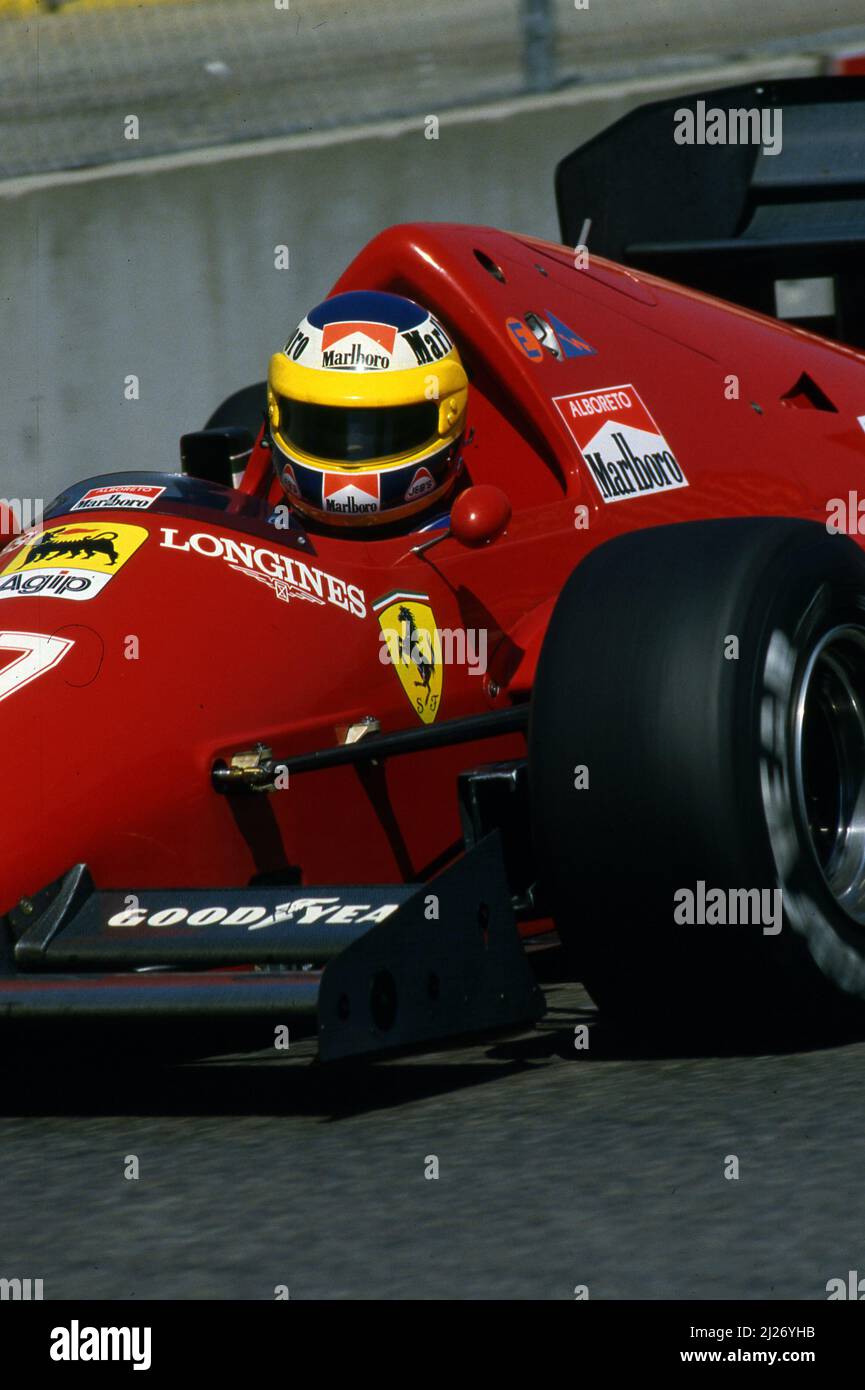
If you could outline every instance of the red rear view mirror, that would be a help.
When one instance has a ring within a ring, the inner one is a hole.
[[[504,532],[511,518],[512,510],[508,497],[499,487],[487,484],[479,484],[470,487],[458,496],[453,505],[450,520],[450,533],[459,543],[468,547],[477,547],[491,543]]]
[[[485,484],[472,485],[459,495],[453,504],[447,529],[439,531],[430,539],[412,548],[414,554],[422,554],[450,537],[467,547],[476,548],[492,543],[504,532],[511,518],[512,509],[507,495],[497,486]]]

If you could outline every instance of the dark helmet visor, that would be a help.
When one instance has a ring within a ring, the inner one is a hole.
[[[437,435],[438,402],[428,401],[406,405],[370,408],[324,406],[291,400],[279,396],[279,434],[284,442],[313,457],[351,463],[397,456],[418,448]]]

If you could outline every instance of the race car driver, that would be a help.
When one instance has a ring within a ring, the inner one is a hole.
[[[443,523],[460,479],[469,382],[455,346],[438,320],[423,307],[402,296],[376,291],[353,291],[336,295],[315,307],[302,320],[284,348],[271,357],[267,385],[267,419],[263,443],[270,446],[273,468],[290,507],[315,528],[368,528],[412,530]]]

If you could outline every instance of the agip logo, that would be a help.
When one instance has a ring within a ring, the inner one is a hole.
[[[147,538],[148,532],[144,527],[121,524],[106,526],[75,523],[45,529],[34,536],[21,536],[7,547],[3,558],[11,553],[12,558],[0,573],[0,598],[31,596],[54,597],[81,601],[90,599],[100,592]]]

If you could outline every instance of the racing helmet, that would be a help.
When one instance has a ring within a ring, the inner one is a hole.
[[[268,415],[274,467],[291,504],[304,515],[336,525],[374,525],[400,520],[447,498],[461,469],[461,450],[469,384],[457,350],[441,323],[426,309],[403,296],[377,291],[350,291],[326,299],[303,318],[284,348],[271,357],[268,374]]]

